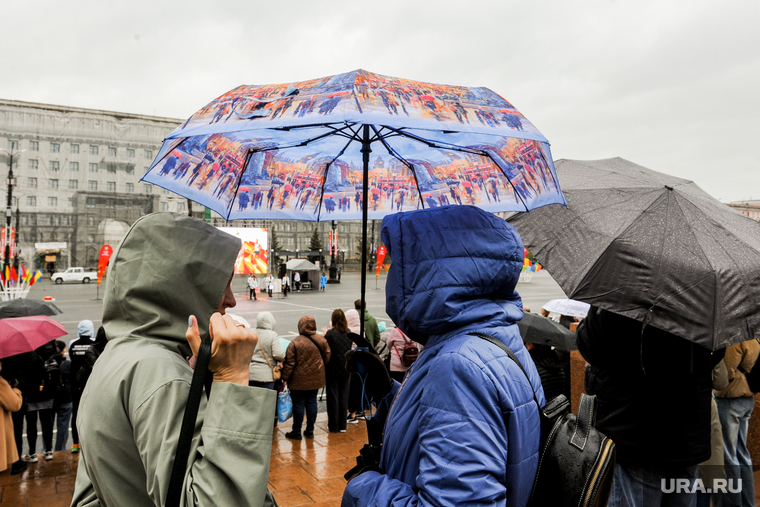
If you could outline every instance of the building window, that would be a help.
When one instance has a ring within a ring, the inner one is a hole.
[[[50,164],[50,170],[53,171],[59,171],[60,164],[59,166],[59,161],[51,161]]]
[[[145,184],[144,187],[144,192],[147,194],[151,194],[152,192],[152,185],[148,184]]]
[[[98,170],[98,164],[96,163],[89,163],[89,172],[97,172]]]
[[[127,157],[130,158],[134,158],[135,156],[135,150],[133,149],[129,149],[128,147],[127,152]]]
[[[48,197],[48,206],[52,207],[56,207],[57,205],[57,197]]]
[[[124,203],[125,208],[130,209],[132,208],[132,201],[130,200],[125,200]]]
[[[99,149],[100,148],[96,145],[90,145],[90,154],[93,155],[98,155]]]
[[[70,207],[70,208],[75,206],[74,198],[73,197],[69,197],[68,199],[67,206]]]
[[[32,177],[28,178],[28,186],[34,188],[38,187],[37,186],[37,178],[35,177]]]
[[[38,169],[38,160],[34,159],[30,159],[28,165],[29,169],[35,170]]]
[[[127,165],[126,168],[126,174],[131,175],[135,174],[134,173],[134,165]]]
[[[161,191],[162,194],[168,194],[168,190],[164,188],[162,188]]]
[[[96,199],[93,197],[87,197],[86,202],[86,207],[89,208],[94,208],[96,204]],[[90,218],[90,221],[92,221],[92,217],[88,217]],[[93,225],[91,222],[89,225]]]
[[[70,153],[74,154],[78,154],[79,152],[79,145],[77,144],[71,144],[70,147]]]
[[[52,153],[56,153],[60,152],[60,144],[58,143],[50,143],[50,152]]]
[[[106,199],[106,207],[109,208],[114,208],[115,206],[115,199],[111,198],[107,198],[109,199]]]
[[[93,191],[97,191],[97,181],[91,180],[89,181],[88,182],[88,190]]]
[[[57,179],[49,179],[49,188],[56,189],[58,189],[59,185],[59,180]]]
[[[39,151],[39,145],[38,141],[30,141],[29,146],[30,151]]]
[[[28,217],[25,215],[24,214],[21,218],[21,221],[22,225],[28,225]]]
[[[18,148],[18,141],[14,140],[9,140],[8,143],[8,149],[13,150],[19,149]]]
[[[166,202],[161,202],[161,211],[168,211],[169,209],[168,203]]]
[[[107,191],[111,192],[115,192],[116,190],[116,183],[114,182],[107,182]]]
[[[88,224],[89,226],[93,226],[94,224],[94,217],[92,216],[88,216]],[[94,206],[94,198],[93,200],[93,208]]]
[[[147,159],[151,159],[153,158],[152,151],[153,150],[145,150],[145,158]]]
[[[36,206],[36,197],[34,196],[27,196],[27,205],[30,206]]]
[[[79,170],[79,163],[77,162],[70,162],[70,171],[74,172],[78,172]]]
[[[132,183],[127,183],[126,186],[126,192],[129,193],[130,193],[134,192],[134,184]]]
[[[72,179],[70,180],[69,181],[69,189],[78,189],[78,180]]]
[[[186,203],[184,202],[179,202],[178,205],[178,211],[180,212],[184,212],[186,207]]]
[[[115,157],[117,154],[117,149],[114,147],[109,147],[108,150],[108,155],[111,156]]]
[[[107,163],[107,172],[110,173],[115,174],[116,172],[117,165],[113,163],[109,163],[108,165]]]

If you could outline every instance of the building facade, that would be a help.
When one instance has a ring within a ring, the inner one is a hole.
[[[728,203],[728,205],[736,210],[752,219],[760,222],[760,200],[752,200],[748,201],[740,201]]]
[[[26,266],[45,270],[62,269],[72,266],[96,267],[101,245],[108,244],[115,247],[135,220],[146,214],[159,211],[188,213],[188,200],[164,189],[139,181],[155,158],[164,138],[184,120],[0,99],[0,174],[6,174],[0,181],[0,207],[5,208],[8,191],[8,171],[12,164],[14,183],[12,190],[12,227],[16,229],[16,254]],[[230,222],[196,204],[192,215],[220,226],[274,227],[283,250],[308,251],[314,227],[318,228],[326,252],[331,223],[250,220]],[[361,237],[361,222],[337,222],[339,246],[348,260],[361,255],[356,239]],[[379,236],[378,223],[375,242]]]

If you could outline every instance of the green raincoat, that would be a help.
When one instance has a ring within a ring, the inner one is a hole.
[[[241,242],[203,222],[181,215],[158,213],[141,218],[133,225],[111,260],[104,297],[103,322],[109,342],[95,366],[82,397],[77,422],[82,447],[72,506],[127,506],[164,505],[193,372],[186,358],[192,354],[185,337],[189,315],[196,315],[202,336],[207,333],[211,314],[217,310],[233,271],[233,267]],[[267,488],[276,392],[228,383],[214,383],[209,400],[203,395],[186,471],[181,506],[212,505],[249,506],[276,505]]]

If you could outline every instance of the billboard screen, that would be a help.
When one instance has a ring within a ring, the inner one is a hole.
[[[242,246],[235,263],[235,274],[268,274],[268,233],[267,229],[261,228],[248,228],[218,227],[219,230],[240,238],[242,242]]]

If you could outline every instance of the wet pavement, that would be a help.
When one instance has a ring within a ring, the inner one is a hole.
[[[269,487],[281,507],[292,507],[304,505],[327,506],[339,506],[346,482],[342,476],[356,464],[355,458],[366,441],[366,427],[364,421],[348,425],[346,433],[328,433],[327,428],[327,418],[325,412],[318,415],[313,439],[294,441],[286,438],[285,433],[291,429],[292,419],[274,429],[270,466]],[[72,498],[79,455],[68,451],[54,452],[54,460],[44,461],[41,455],[38,463],[29,465],[28,469],[19,475],[11,475],[9,470],[0,473],[0,505],[31,507],[35,506],[54,507],[69,506]]]

